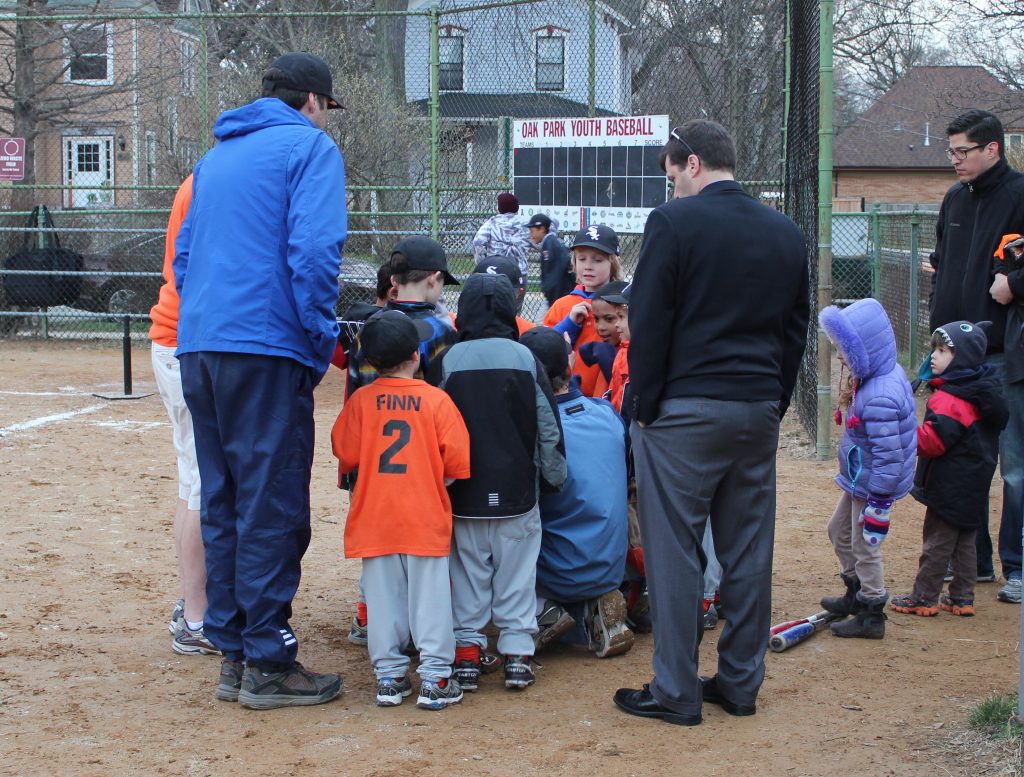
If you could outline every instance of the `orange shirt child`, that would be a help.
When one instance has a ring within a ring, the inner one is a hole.
[[[629,340],[620,341],[612,367],[612,373],[609,385],[609,399],[614,408],[621,413],[622,408],[623,394],[629,381],[628,356]]]
[[[452,531],[452,510],[444,481],[470,477],[470,448],[468,432],[459,411],[445,392],[418,379],[382,376],[350,395],[332,430],[332,445],[343,473],[359,468],[344,535],[345,557],[371,557],[393,554],[421,556],[449,556]]]

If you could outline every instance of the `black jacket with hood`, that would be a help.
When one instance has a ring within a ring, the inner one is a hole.
[[[981,527],[988,509],[988,495],[997,460],[999,433],[1007,424],[1008,410],[1001,389],[1000,380],[992,367],[984,365],[931,379],[928,384],[935,391],[928,401],[924,422],[918,430],[918,464],[912,496],[933,511],[944,522],[966,529]]]
[[[456,322],[460,340],[445,352],[435,365],[439,373],[438,385],[448,393],[460,411],[470,433],[471,457],[471,477],[457,481],[449,488],[454,516],[462,518],[504,518],[522,515],[533,509],[538,503],[538,476],[543,487],[558,490],[566,478],[565,450],[556,404],[544,369],[530,349],[518,343],[514,292],[508,278],[502,275],[475,274],[466,279],[459,300]]]
[[[941,206],[936,227],[936,249],[931,255],[931,265],[936,268],[930,306],[930,329],[934,330],[947,322],[960,320],[977,321],[988,320],[993,322],[988,339],[988,353],[1003,353],[1008,308],[994,301],[988,293],[995,273],[1005,271],[994,255],[1004,234],[1017,233],[1024,234],[1024,175],[1010,167],[1004,158],[968,184],[957,183],[947,191]],[[1024,280],[1011,274],[1008,278],[1012,286],[1024,293]]]

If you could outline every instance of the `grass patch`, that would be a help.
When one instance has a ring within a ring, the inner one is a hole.
[[[1020,721],[1017,717],[1018,699],[1017,694],[1003,694],[1005,695],[992,696],[973,707],[968,715],[968,726],[973,730],[984,734],[993,739],[1020,739],[1022,735],[1022,726]]]

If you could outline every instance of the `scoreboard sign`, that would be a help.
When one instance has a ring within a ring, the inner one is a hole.
[[[541,212],[559,220],[565,230],[575,230],[593,223],[606,224],[621,233],[642,233],[649,211],[667,200],[667,182],[658,160],[661,151],[669,136],[669,118],[665,116],[637,116],[633,117],[566,118],[518,120],[514,122],[513,151],[513,190],[520,203],[520,213],[527,216]]]

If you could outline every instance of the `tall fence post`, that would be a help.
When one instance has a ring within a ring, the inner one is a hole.
[[[876,200],[873,205],[870,217],[872,246],[871,285],[871,296],[876,299],[881,299],[881,269],[882,257],[881,234],[881,203]]]
[[[917,204],[912,209],[910,220],[910,278],[909,345],[909,357],[911,371],[915,368],[919,360],[919,335],[918,331],[919,317],[919,291],[920,269],[919,247],[921,222]]]
[[[440,120],[439,93],[439,11],[437,3],[430,6],[429,15],[429,86],[430,90],[429,103],[431,139],[429,188],[430,208],[430,233],[432,238],[436,240],[440,234],[439,218],[440,204],[439,151]]]
[[[596,114],[596,0],[589,0],[588,34],[588,117],[593,118]]]
[[[832,112],[833,73],[832,46],[834,6],[832,0],[822,0],[819,4],[819,72],[820,92],[819,115],[818,195],[818,274],[817,305],[819,311],[832,303],[832,265],[833,255],[832,232],[832,135],[833,131]],[[831,452],[831,426],[829,417],[831,405],[831,348],[825,331],[818,325],[817,332],[817,369],[818,377],[817,400],[816,456],[820,460],[828,459]]]

